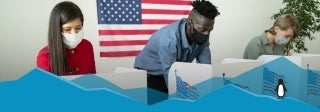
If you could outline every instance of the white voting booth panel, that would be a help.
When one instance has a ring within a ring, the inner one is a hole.
[[[131,68],[117,67],[113,74],[111,73],[101,74],[101,78],[102,77],[109,80],[111,82],[117,85],[123,89],[141,88],[143,88],[147,87],[147,80],[146,76],[147,72],[143,70],[139,70]]]
[[[147,102],[147,72],[143,70],[139,70],[132,68],[118,67],[111,73],[103,73],[88,75],[80,75],[60,76],[63,78],[69,80],[74,83],[85,88],[90,89],[100,89],[106,88],[125,95],[134,99],[141,101],[145,103]]]
[[[220,63],[222,64],[213,64],[212,66],[213,76],[215,77],[219,77],[222,79],[223,85],[232,84],[237,86],[248,91],[250,91],[257,94],[262,94],[262,78],[263,80],[262,73],[262,69],[263,61],[255,60],[244,59],[232,58],[226,58]]]
[[[225,75],[225,77],[232,78],[241,75],[241,74],[254,68],[262,65],[263,63],[263,61],[255,60],[242,59],[232,58],[226,58],[220,63],[222,64],[213,64],[212,67],[213,71],[213,75],[216,77],[222,77],[223,72]]]
[[[276,74],[274,78],[274,79],[278,80],[280,78],[284,79],[286,88],[287,88],[286,96],[295,98],[297,99],[316,106],[319,107],[320,105],[320,78],[319,74],[320,68],[320,54],[294,54],[291,56],[281,56],[267,55],[263,55],[258,58],[258,60],[263,60],[265,64],[264,63],[265,67],[266,68],[275,74]],[[275,96],[275,93],[268,92],[264,92],[264,94],[268,95]],[[275,83],[274,85],[278,82],[273,82]]]
[[[262,84],[262,69],[254,70],[254,73],[249,73],[245,74],[246,72],[258,67],[262,65],[263,61],[253,60],[247,60],[241,59],[227,58],[220,64],[212,64],[214,65],[205,64],[189,63],[177,62],[172,65],[169,72],[168,80],[169,90],[169,94],[172,97],[176,97],[186,99],[196,99],[213,91],[227,84],[232,84],[240,86],[242,85],[250,91],[261,94]],[[257,82],[249,81],[245,80],[254,80]],[[191,98],[186,96],[193,96]],[[188,90],[182,90],[186,88]],[[222,75],[224,72],[225,76]]]
[[[108,73],[92,74],[109,81],[123,89],[129,89],[138,88],[142,88],[147,87],[146,71],[142,70],[138,70],[133,68],[117,67],[112,73]],[[68,76],[60,76],[63,78],[69,80],[73,80],[83,76],[85,75],[70,75]],[[92,83],[94,83],[93,81]],[[128,80],[129,79],[131,80]]]
[[[175,93],[177,89],[176,80],[177,80],[176,77],[180,77],[183,81],[188,83],[191,86],[195,85],[201,82],[209,79],[212,78],[212,72],[211,65],[209,64],[203,64],[189,63],[179,62],[175,62],[171,67],[169,71],[168,78],[168,84],[169,94],[171,94]],[[207,88],[210,88],[210,85],[208,85],[209,87]]]

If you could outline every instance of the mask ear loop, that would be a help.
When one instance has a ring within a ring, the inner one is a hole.
[[[188,19],[191,21],[189,22],[188,23],[189,27],[191,31],[191,35],[193,33],[193,29],[194,27],[192,19]]]

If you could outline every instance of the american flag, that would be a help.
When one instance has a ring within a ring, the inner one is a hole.
[[[198,96],[197,89],[195,87],[189,86],[191,85],[181,79],[181,77],[177,75],[177,73],[175,69],[176,83],[176,96],[180,98],[187,99],[195,100],[198,99],[199,95]]]
[[[187,0],[97,0],[97,13],[98,19],[99,37],[100,53],[100,57],[112,57],[133,56],[137,56],[144,47],[151,35],[157,30],[162,27],[166,25],[174,22],[182,18],[186,18],[190,12],[192,8],[191,1]]]
[[[308,95],[312,95],[311,94],[316,96],[319,95],[320,97],[320,75],[316,73],[309,69],[308,68],[307,74],[308,72],[308,83],[307,88],[308,86],[307,93]]]
[[[281,75],[279,75],[277,74],[272,71],[271,72],[268,68],[264,67],[263,70],[263,93],[268,92],[270,92],[275,95],[275,89],[278,83],[279,78],[280,79],[283,79],[284,81],[285,77]]]

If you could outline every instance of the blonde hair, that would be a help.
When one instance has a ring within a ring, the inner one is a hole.
[[[280,16],[275,20],[275,21],[273,25],[270,29],[266,30],[266,32],[268,32],[274,35],[276,34],[274,27],[275,28],[277,26],[282,30],[286,30],[290,28],[292,29],[294,34],[293,37],[294,38],[296,38],[298,35],[299,31],[299,27],[300,27],[297,19],[293,16],[289,14],[284,14]]]

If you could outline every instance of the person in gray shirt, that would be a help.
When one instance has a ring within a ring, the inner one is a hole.
[[[284,55],[284,50],[287,44],[293,39],[297,37],[299,30],[299,24],[297,19],[293,16],[288,14],[284,14],[284,15],[279,16],[275,21],[272,27],[260,35],[252,39],[248,44],[244,52],[243,58],[246,59],[257,59],[259,56],[264,55]]]
[[[144,48],[135,59],[134,67],[138,69],[147,70],[147,87],[162,92],[166,94],[168,93],[167,83],[168,73],[171,66],[174,62],[192,62],[195,58],[198,63],[211,64],[211,55],[209,47],[209,34],[213,29],[215,21],[215,17],[220,14],[217,9],[213,4],[208,1],[202,0],[197,0],[190,3],[193,7],[188,17],[189,18],[184,18],[179,21],[173,23],[163,27],[157,31],[153,34]],[[148,92],[148,103],[152,104],[158,101],[150,101],[150,99],[159,99],[159,95],[153,95]]]

